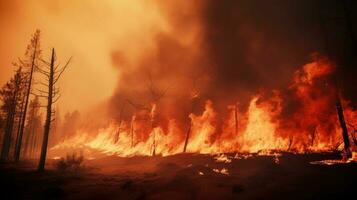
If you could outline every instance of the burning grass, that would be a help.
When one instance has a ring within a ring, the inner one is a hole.
[[[61,142],[50,149],[50,156],[59,156],[74,150],[81,150],[86,153],[86,157],[94,157],[98,154],[123,156],[122,157],[159,155],[164,156],[178,154],[184,151],[188,153],[215,154],[234,152],[268,154],[272,152],[291,152],[300,153],[336,151],[342,144],[342,135],[335,107],[336,91],[333,86],[327,85],[335,67],[325,58],[316,57],[312,62],[305,65],[294,74],[292,83],[287,89],[290,94],[289,98],[283,95],[283,91],[275,90],[267,96],[268,92],[262,92],[252,97],[246,111],[240,111],[237,104],[227,106],[228,116],[222,116],[216,111],[214,102],[207,100],[201,114],[189,113],[190,124],[188,130],[183,129],[176,119],[167,119],[167,126],[160,125],[162,117],[158,109],[159,105],[153,102],[151,110],[138,110],[129,121],[123,121],[119,123],[111,123],[108,127],[99,129],[96,135],[88,134],[85,130],[79,129],[76,135]],[[350,107],[347,101],[343,101],[345,118],[348,124],[354,124],[357,118],[357,112]],[[293,99],[298,106],[288,114],[283,112],[286,104]],[[223,158],[218,158],[225,162],[229,161]],[[353,136],[355,130],[349,130]],[[219,119],[224,123],[218,123]]]

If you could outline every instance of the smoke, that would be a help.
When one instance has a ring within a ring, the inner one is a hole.
[[[63,63],[70,57],[73,57],[71,64],[59,83],[62,95],[59,101],[59,108],[64,112],[76,110],[84,111],[109,98],[112,94],[115,88],[118,72],[112,64],[111,59],[111,51],[117,46],[126,46],[125,51],[130,54],[130,58],[136,58],[140,48],[150,48],[152,35],[158,29],[163,30],[165,25],[161,15],[158,11],[157,5],[146,1],[135,0],[123,1],[104,0],[99,2],[95,0],[81,1],[82,0],[65,1],[55,0],[51,1],[45,0],[31,0],[27,1],[1,1],[0,8],[1,17],[0,21],[2,36],[0,40],[1,44],[0,51],[1,65],[0,84],[4,83],[14,72],[11,63],[23,55],[32,34],[37,28],[41,30],[41,41],[45,60],[49,59],[49,52],[52,47],[56,48],[58,60]]]
[[[196,103],[203,107],[204,101],[208,99],[213,101],[219,111],[227,111],[226,105],[238,102],[245,109],[252,97],[263,90],[268,91],[275,89],[288,89],[294,72],[305,63],[310,62],[310,55],[315,52],[324,52],[319,23],[320,18],[315,11],[318,3],[277,1],[270,2],[252,1],[212,1],[179,2],[159,3],[159,11],[164,17],[166,26],[164,30],[157,30],[153,36],[151,48],[143,49],[135,61],[129,59],[130,55],[126,51],[125,47],[119,47],[111,54],[114,65],[118,66],[120,73],[116,90],[110,101],[110,112],[115,119],[129,118],[138,107],[150,107],[151,103],[156,102],[154,94],[165,93],[160,100],[160,108],[170,117],[182,118],[192,111],[192,104]],[[192,95],[199,95],[196,99],[192,101]]]
[[[167,25],[164,30],[159,30],[153,35],[152,39],[153,43],[150,49],[141,49],[141,54],[134,60],[130,60],[130,55],[125,48],[119,46],[112,54],[113,63],[118,67],[120,74],[117,88],[112,98],[110,103],[112,115],[119,120],[123,118],[129,119],[133,113],[141,109],[145,109],[150,110],[153,103],[160,104],[157,109],[164,110],[168,118],[173,117],[178,118],[187,117],[190,111],[188,110],[193,93],[206,92],[209,80],[211,67],[205,49],[205,42],[203,21],[204,3],[200,1],[186,2],[168,2],[160,2],[159,7]],[[178,114],[178,110],[183,111]]]
[[[245,0],[216,0],[172,1],[145,1],[137,0],[115,1],[111,0],[65,1],[30,0],[25,2],[13,1],[0,1],[0,24],[3,28],[0,47],[1,65],[0,83],[5,82],[12,72],[11,63],[16,57],[21,56],[32,32],[37,28],[41,29],[43,34],[43,47],[45,52],[54,46],[57,50],[59,60],[64,62],[68,57],[73,56],[73,62],[61,81],[62,96],[58,106],[65,113],[72,110],[82,111],[91,108],[90,112],[95,113],[95,117],[88,117],[92,121],[106,118],[106,114],[117,120],[121,118],[130,119],[132,114],[140,108],[149,108],[153,102],[159,104],[157,108],[159,112],[182,121],[187,119],[188,113],[202,111],[204,103],[207,99],[211,99],[219,112],[227,110],[225,106],[239,101],[242,109],[246,108],[251,96],[263,90],[287,88],[296,69],[310,61],[310,54],[316,52],[327,54],[333,48],[333,55],[348,54],[346,49],[345,30],[336,22],[329,22],[326,32],[324,25],[330,17],[343,17],[342,7],[333,0],[329,1],[293,1],[275,0],[271,1]],[[343,88],[347,90],[346,94],[357,94],[353,85],[355,68],[345,68]],[[326,48],[326,34],[329,41],[330,48]],[[108,106],[108,113],[102,110]]]
[[[261,2],[256,0],[251,1],[215,0],[203,1],[155,1],[145,2],[142,16],[154,11],[156,19],[148,22],[147,27],[112,42],[108,55],[113,66],[115,66],[117,82],[110,98],[104,103],[92,108],[90,115],[84,114],[87,120],[86,127],[89,131],[81,127],[75,137],[68,144],[86,143],[92,148],[124,155],[154,155],[156,151],[166,154],[181,152],[186,138],[190,140],[190,152],[225,152],[240,149],[255,152],[262,149],[290,149],[295,136],[294,147],[304,150],[319,143],[314,141],[317,134],[324,145],[332,146],[337,140],[338,128],[334,105],[335,97],[335,86],[330,86],[333,63],[322,57],[314,57],[316,51],[327,55],[325,40],[321,26],[321,13],[315,11],[322,5],[322,1],[290,1],[278,0]],[[97,133],[93,140],[85,138],[93,133]],[[128,19],[129,24],[136,20]],[[57,147],[66,146],[65,142]],[[132,25],[137,28],[138,24]]]

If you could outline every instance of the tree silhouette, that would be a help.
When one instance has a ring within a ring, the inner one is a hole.
[[[23,134],[25,125],[26,117],[27,113],[27,109],[29,101],[32,83],[33,79],[33,75],[35,67],[36,66],[41,54],[40,45],[40,31],[38,30],[37,29],[33,36],[30,43],[27,48],[26,54],[25,55],[29,57],[28,61],[22,62],[25,66],[29,66],[29,74],[27,82],[27,87],[24,100],[23,109],[21,113],[20,121],[19,125],[18,138],[16,143],[15,154],[15,161],[17,161],[20,159],[20,155],[22,143]]]
[[[1,108],[6,114],[5,131],[2,148],[1,155],[1,159],[4,160],[8,160],[9,158],[9,154],[14,124],[16,113],[18,106],[21,100],[21,89],[23,84],[23,80],[24,74],[21,67],[19,67],[16,72],[13,78],[8,82],[5,85],[0,91],[0,97],[3,103],[2,107]]]
[[[54,119],[53,118],[54,112],[52,109],[53,104],[57,102],[60,98],[59,89],[56,85],[63,73],[66,69],[71,59],[69,59],[65,65],[61,68],[56,62],[56,57],[55,50],[56,49],[52,48],[51,59],[49,63],[44,60],[41,61],[45,64],[43,68],[37,66],[36,69],[38,71],[45,77],[46,83],[41,84],[47,87],[47,91],[39,89],[37,90],[40,94],[37,96],[47,98],[46,113],[46,118],[44,127],[44,131],[41,149],[41,153],[38,168],[39,171],[44,171],[48,144],[48,141],[51,125]]]

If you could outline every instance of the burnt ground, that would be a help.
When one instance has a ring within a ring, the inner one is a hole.
[[[280,157],[278,162],[272,156],[256,156],[244,159],[232,159],[232,163],[217,163],[213,156],[205,155],[186,154],[166,157],[137,157],[129,158],[107,157],[95,160],[87,160],[83,169],[76,171],[60,171],[54,167],[54,160],[50,160],[47,166],[48,170],[43,173],[36,172],[34,163],[29,161],[18,164],[10,163],[0,163],[0,191],[3,199],[134,199],[244,199],[342,199],[355,194],[357,177],[357,163],[330,165],[312,165],[309,161],[338,158],[336,154],[308,154],[302,155],[284,154]],[[229,175],[214,172],[213,169],[220,169],[227,168]]]

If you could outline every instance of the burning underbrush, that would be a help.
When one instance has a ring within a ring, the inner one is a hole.
[[[317,57],[314,61],[305,65],[293,75],[293,81],[287,88],[269,92],[263,91],[251,98],[247,109],[241,109],[238,102],[228,105],[226,114],[219,113],[215,108],[215,102],[207,100],[201,113],[192,113],[187,116],[190,122],[187,128],[181,127],[177,118],[167,119],[166,125],[160,125],[161,116],[158,110],[159,102],[153,102],[150,109],[138,109],[132,116],[130,120],[111,123],[108,127],[99,129],[96,134],[90,134],[85,130],[77,129],[77,134],[53,146],[50,151],[50,155],[59,156],[74,150],[82,150],[88,158],[95,157],[99,155],[115,155],[125,157],[140,155],[146,156],[157,155],[167,156],[184,152],[206,154],[217,154],[230,152],[253,153],[268,155],[272,152],[280,152],[284,151],[297,153],[334,151],[343,147],[343,139],[335,105],[338,92],[331,82],[331,78],[335,68],[327,59]],[[350,140],[355,142],[353,126],[357,118],[357,111],[351,108],[348,101],[343,100],[344,115],[350,134]],[[292,102],[296,107],[287,109]],[[221,161],[228,162],[223,156]]]

